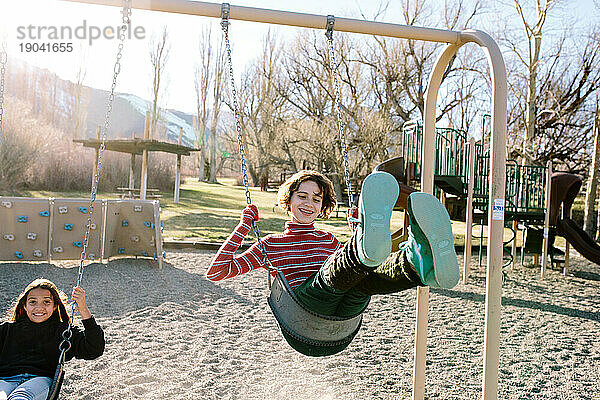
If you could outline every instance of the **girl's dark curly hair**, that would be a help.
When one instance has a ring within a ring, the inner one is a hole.
[[[281,208],[286,211],[290,212],[290,204],[293,193],[297,190],[301,184],[306,181],[314,181],[320,188],[323,201],[320,217],[327,219],[337,204],[336,197],[332,182],[324,175],[318,171],[310,170],[301,170],[290,177],[281,185],[278,191],[278,202]]]

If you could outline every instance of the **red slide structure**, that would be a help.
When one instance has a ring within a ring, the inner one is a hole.
[[[572,205],[581,187],[582,181],[578,176],[572,174],[561,172],[557,172],[552,175],[551,180],[550,222],[550,224],[556,227],[557,234],[563,237],[585,258],[599,265],[600,265],[600,246],[574,221],[569,216]],[[561,205],[563,205],[562,211],[562,215],[559,215]]]

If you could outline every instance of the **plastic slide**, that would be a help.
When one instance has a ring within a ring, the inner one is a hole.
[[[600,247],[576,222],[569,218],[557,220],[557,233],[562,236],[583,256],[587,259],[595,263],[600,265]]]

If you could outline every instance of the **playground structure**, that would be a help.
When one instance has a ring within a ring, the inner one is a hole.
[[[568,271],[568,250],[570,244],[589,260],[600,264],[600,248],[570,217],[571,206],[581,186],[581,179],[575,175],[561,172],[553,173],[551,162],[545,166],[533,165],[520,165],[514,160],[506,160],[505,224],[512,232],[512,236],[504,245],[512,244],[512,251],[508,251],[508,264],[514,264],[517,258],[516,239],[519,228],[523,233],[523,244],[521,248],[521,264],[525,253],[533,254],[536,260],[542,255],[541,276],[544,276],[549,255],[552,263],[564,263],[564,272]],[[481,263],[481,243],[483,239],[483,227],[486,223],[490,165],[489,150],[484,143],[468,139],[463,131],[447,128],[436,128],[436,147],[434,178],[435,188],[447,202],[457,220],[463,215],[466,221],[465,254],[471,254],[472,225],[481,225],[479,257]],[[417,121],[410,121],[404,125],[399,145],[397,169],[407,185],[420,179],[422,171],[421,149],[423,140],[422,125]],[[553,246],[556,235],[564,237],[567,241],[567,247],[564,253]],[[468,258],[464,259],[463,280],[467,279],[469,272]],[[560,260],[557,255],[566,257]],[[445,198],[450,195],[453,200]]]
[[[5,197],[0,197],[0,261],[33,261],[80,260],[87,224],[89,199],[72,199]],[[100,261],[115,257],[131,256],[157,259],[160,268],[163,259],[160,214],[158,201],[138,200],[98,200],[94,204],[98,211],[92,215],[85,259],[92,261]]]
[[[471,254],[472,228],[474,224],[480,225],[483,234],[483,226],[487,224],[489,188],[490,160],[489,148],[481,142],[476,143],[473,139],[467,140],[466,132],[448,128],[436,128],[435,141],[435,158],[434,181],[436,192],[442,196],[455,219],[465,218],[466,225],[464,254]],[[513,250],[508,263],[514,262],[516,258],[516,237],[519,221],[524,228],[542,225],[545,233],[550,228],[546,219],[546,206],[549,202],[548,181],[551,172],[551,166],[519,165],[515,160],[506,160],[505,199],[496,199],[492,207],[492,211],[504,208],[504,221],[512,231]],[[421,149],[423,140],[422,125],[417,121],[409,121],[403,126],[398,152],[404,161],[408,176],[418,181],[422,173]],[[545,274],[548,243],[547,234],[543,241],[540,251],[544,253],[541,268],[541,276]],[[463,269],[463,282],[468,278],[470,259],[466,257]],[[481,261],[481,245],[483,237],[481,235],[479,252]]]

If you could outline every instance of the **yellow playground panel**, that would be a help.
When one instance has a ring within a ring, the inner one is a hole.
[[[0,196],[0,261],[43,261],[80,259],[87,227],[90,203],[88,199],[71,199],[4,197]],[[85,257],[90,260],[104,260],[113,257],[133,256],[157,259],[161,268],[163,253],[159,202],[150,200],[95,200]]]
[[[12,197],[0,197],[0,260],[25,261],[42,261],[48,259],[50,227],[50,199],[28,199]]]
[[[80,259],[87,225],[88,211],[90,204],[89,200],[79,199],[54,199],[52,209],[52,232],[50,240],[50,253],[51,259],[64,260]],[[88,246],[86,250],[86,258],[90,260],[100,259],[101,255],[101,234],[104,220],[103,205],[101,199],[94,202],[94,211],[92,218],[90,232],[88,239]]]
[[[157,201],[121,200],[108,200],[107,202],[105,238],[103,252],[105,258],[126,255],[132,255],[155,258],[162,253],[160,215]]]

